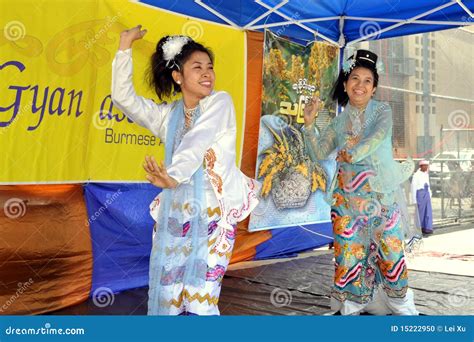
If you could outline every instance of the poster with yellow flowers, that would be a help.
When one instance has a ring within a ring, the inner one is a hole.
[[[256,177],[262,182],[261,203],[252,214],[249,225],[249,231],[314,224],[330,221],[330,206],[324,199],[335,167],[335,162],[327,161],[315,162],[311,161],[306,151],[302,131],[304,123],[303,112],[305,104],[314,96],[318,96],[322,102],[315,124],[322,130],[336,114],[336,104],[331,98],[331,92],[338,75],[339,49],[322,41],[303,46],[281,38],[266,30],[264,44],[262,111],[260,123],[258,154]]]

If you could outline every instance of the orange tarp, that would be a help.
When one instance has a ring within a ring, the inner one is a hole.
[[[244,141],[242,152],[241,169],[246,175],[253,178],[255,174],[257,155],[259,128],[261,113],[262,78],[263,58],[263,33],[257,32],[247,32],[247,95]],[[250,233],[247,231],[248,223],[248,219],[238,224],[238,230],[231,263],[247,260],[251,260],[255,255],[255,247],[261,243],[271,238],[271,232],[265,231]]]
[[[86,211],[82,185],[29,185],[27,186],[0,186],[0,203],[3,209],[0,214],[0,314],[37,314],[57,310],[86,300],[90,293],[92,278],[92,250]]]

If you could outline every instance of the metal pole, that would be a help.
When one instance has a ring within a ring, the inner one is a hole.
[[[424,152],[428,151],[432,148],[429,143],[430,135],[429,117],[430,113],[430,99],[429,68],[429,53],[428,48],[429,44],[428,33],[424,33],[422,36],[422,42],[423,64],[423,106],[424,128]]]
[[[444,193],[443,174],[443,161],[441,161],[440,178],[441,199],[441,218],[443,219],[445,218],[444,201]],[[444,141],[443,140],[443,125],[441,125],[440,130],[440,142]],[[443,144],[441,142],[440,147],[440,155],[442,155],[443,148]]]
[[[457,161],[458,169],[457,167],[456,173],[460,173],[459,176],[457,174],[456,177],[458,180],[458,185],[457,183],[458,191],[458,217],[458,221],[461,217],[461,190],[460,177],[462,177],[460,161]],[[460,159],[460,132],[456,130],[456,134],[457,152],[457,159]]]

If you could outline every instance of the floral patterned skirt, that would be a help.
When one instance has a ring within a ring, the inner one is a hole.
[[[334,239],[335,266],[334,287],[332,296],[341,302],[348,300],[364,304],[369,302],[372,298],[376,287],[380,284],[389,297],[400,298],[405,296],[407,289],[407,267],[405,261],[403,246],[403,234],[400,223],[400,211],[397,204],[386,205],[382,204],[384,194],[373,192],[370,187],[369,179],[376,174],[364,165],[352,164],[342,164],[337,174],[337,184],[333,193],[335,201],[331,209],[331,218],[333,223]]]

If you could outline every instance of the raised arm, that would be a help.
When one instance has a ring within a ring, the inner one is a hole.
[[[145,34],[147,30],[141,30],[141,25],[123,32],[120,39],[120,45],[112,64],[112,75],[111,94],[114,105],[122,111],[128,117],[139,125],[148,129],[164,143],[166,132],[166,118],[171,109],[172,104],[157,104],[151,100],[137,95],[133,85],[133,73],[132,52],[131,47],[134,40],[141,39]]]

